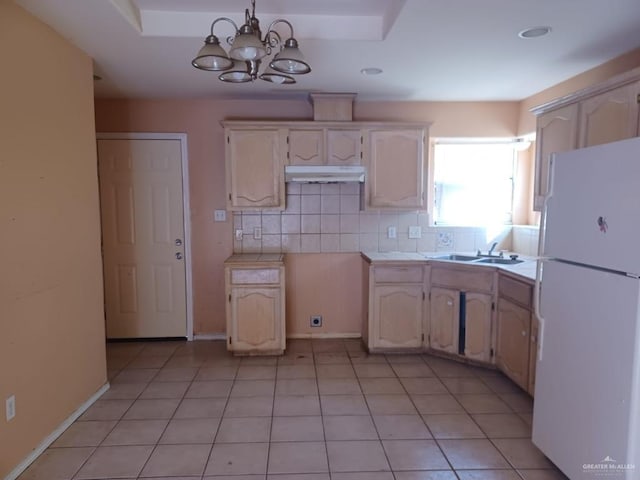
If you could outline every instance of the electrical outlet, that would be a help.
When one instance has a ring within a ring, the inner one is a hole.
[[[261,240],[262,238],[262,228],[260,227],[254,227],[253,232],[253,238],[256,240]]]
[[[314,315],[310,317],[310,326],[313,327],[321,327],[322,325],[322,316],[320,315]]]
[[[422,236],[421,227],[419,226],[409,226],[409,230],[408,235],[409,239],[420,239]]]
[[[390,226],[389,228],[388,226],[387,234],[389,239],[393,239],[397,238],[397,228],[394,226]]]
[[[16,408],[15,395],[12,395],[6,399],[6,421],[10,421],[15,417],[16,413]]]
[[[224,210],[215,210],[214,213],[214,221],[217,222],[225,222],[226,220],[226,211]]]

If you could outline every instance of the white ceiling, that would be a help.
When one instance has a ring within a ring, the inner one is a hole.
[[[313,70],[310,74],[297,77],[297,85],[281,86],[258,80],[251,84],[229,85],[217,80],[217,73],[196,70],[190,64],[215,18],[226,15],[241,25],[249,0],[15,0],[94,58],[96,73],[103,79],[96,82],[96,96],[101,97],[155,98],[172,97],[268,97],[313,91],[356,92],[359,99],[459,101],[520,100],[640,46],[640,1],[633,0],[257,0],[256,13],[264,30],[274,18],[283,17],[291,21],[302,51]],[[517,34],[526,28],[541,25],[553,27],[550,35],[536,39],[520,39]],[[362,76],[360,70],[366,67],[381,67],[385,72],[378,76]],[[225,23],[216,26],[216,33],[221,39],[232,32]]]

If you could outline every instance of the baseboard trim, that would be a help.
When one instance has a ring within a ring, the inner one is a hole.
[[[361,333],[298,333],[296,334],[291,334],[287,335],[287,339],[358,339],[362,338]]]
[[[48,447],[77,419],[110,388],[110,384],[107,382],[64,421],[49,435],[13,470],[6,476],[4,480],[16,480]]]
[[[193,339],[194,341],[205,340],[226,340],[226,334],[222,333],[218,334],[194,334]]]

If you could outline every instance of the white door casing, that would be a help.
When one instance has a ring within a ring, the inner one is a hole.
[[[185,337],[191,340],[193,336],[191,265],[186,134],[131,134],[97,134],[98,146],[104,265],[106,329],[108,338]]]

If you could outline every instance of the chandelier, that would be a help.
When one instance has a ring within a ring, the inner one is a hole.
[[[255,15],[255,0],[251,0],[252,11],[245,9],[245,23],[239,28],[234,21],[226,17],[217,18],[211,25],[211,34],[205,38],[204,45],[192,61],[192,65],[196,68],[207,71],[217,71],[222,72],[218,77],[222,82],[237,83],[244,83],[259,79],[279,84],[294,84],[297,80],[291,75],[308,74],[311,70],[309,64],[305,61],[294,35],[292,24],[284,19],[276,19],[270,24],[263,38],[259,23]],[[221,47],[219,38],[214,33],[214,27],[219,22],[228,22],[235,28],[235,35],[227,37],[226,41],[230,48],[228,53]],[[289,27],[290,35],[283,43],[281,35],[273,28],[280,23]],[[261,63],[264,58],[272,54],[272,50],[280,45],[280,49],[269,62],[267,68],[260,72]]]

